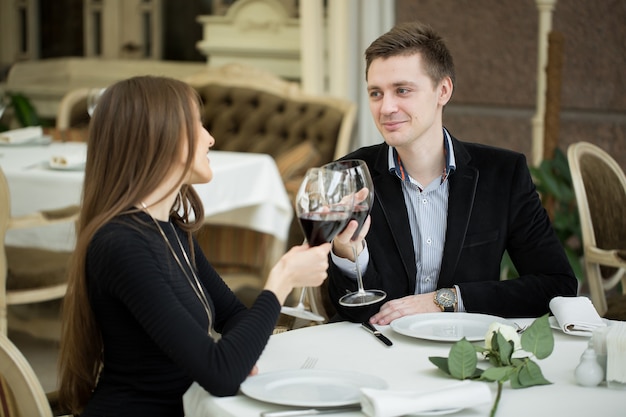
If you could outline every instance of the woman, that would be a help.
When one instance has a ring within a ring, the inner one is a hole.
[[[200,227],[204,215],[201,203],[191,184],[209,182],[213,175],[207,154],[215,141],[203,126],[200,117],[200,101],[195,91],[185,83],[173,79],[145,76],[122,81],[108,88],[100,100],[91,121],[78,237],[69,278],[69,286],[64,305],[64,324],[59,362],[61,382],[59,392],[61,405],[80,416],[183,416],[182,395],[194,380],[212,394],[222,396],[235,394],[244,378],[256,371],[255,364],[268,340],[279,315],[281,305],[294,287],[320,285],[326,277],[330,244],[312,248],[305,245],[294,248],[284,255],[269,273],[264,290],[248,311],[232,293],[203,255],[191,233]],[[218,341],[211,336],[212,328],[222,335]]]

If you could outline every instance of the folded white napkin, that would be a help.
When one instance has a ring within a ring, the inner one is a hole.
[[[367,388],[361,388],[361,402],[362,410],[368,417],[393,417],[416,413],[433,411],[438,410],[459,409],[476,406],[491,402],[492,398],[492,393],[487,383],[467,380],[431,391],[395,391]]]
[[[616,382],[626,385],[626,323],[622,322],[615,322],[606,333],[607,366],[606,367],[607,372],[606,377],[607,383]]]
[[[594,329],[606,326],[606,324],[599,315],[590,300],[585,297],[559,297],[552,298],[549,304],[550,309],[554,315],[561,329],[565,333],[571,333],[588,332],[590,337]]]
[[[74,150],[72,151],[67,151],[62,154],[58,154],[51,156],[49,163],[51,168],[60,169],[65,169],[82,168],[86,162],[86,152],[83,150]]]
[[[18,144],[25,143],[43,136],[43,129],[39,126],[34,127],[28,127],[11,130],[3,132],[0,132],[0,143],[7,144]]]

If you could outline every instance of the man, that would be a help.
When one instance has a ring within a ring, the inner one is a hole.
[[[490,314],[506,317],[535,317],[549,312],[549,300],[556,296],[576,296],[577,281],[535,189],[524,156],[515,152],[457,140],[443,127],[442,113],[453,92],[455,72],[452,58],[442,39],[429,27],[420,23],[400,24],[373,42],[366,51],[366,78],[371,113],[385,143],[359,149],[343,159],[363,159],[368,165],[374,182],[375,198],[371,216],[355,242],[350,240],[358,225],[353,221],[334,239],[329,272],[329,294],[341,319],[385,325],[402,316],[425,312],[459,311]],[[378,303],[362,307],[345,307],[338,304],[339,297],[357,289],[351,245],[356,243],[361,250],[357,260],[362,267],[365,288],[383,289],[388,298]],[[500,263],[505,250],[509,253],[520,275],[516,280],[500,281]]]

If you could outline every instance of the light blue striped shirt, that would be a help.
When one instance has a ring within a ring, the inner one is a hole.
[[[447,177],[456,167],[455,157],[450,136],[444,127],[444,146],[446,157],[446,165],[441,177],[424,186],[406,174],[395,148],[389,147],[389,171],[397,176],[402,182],[402,189],[408,216],[413,241],[416,264],[416,287],[415,294],[429,293],[436,290],[438,278],[440,272],[446,233],[448,206],[448,184]],[[332,254],[332,260],[346,274],[356,279],[355,264],[347,259],[340,258]],[[358,260],[361,270],[365,271],[369,262],[369,253],[366,244],[364,249],[361,253]],[[457,311],[465,311],[458,286],[455,286],[458,298]]]

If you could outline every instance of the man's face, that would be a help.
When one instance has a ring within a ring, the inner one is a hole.
[[[437,85],[433,85],[433,81],[424,71],[420,54],[405,56],[394,56],[387,58],[376,58],[369,67],[367,86],[369,98],[370,110],[377,127],[388,145],[396,147],[402,147],[418,141],[424,141],[431,137],[441,139],[442,115],[442,109],[450,98],[452,91],[452,83],[447,77]]]

